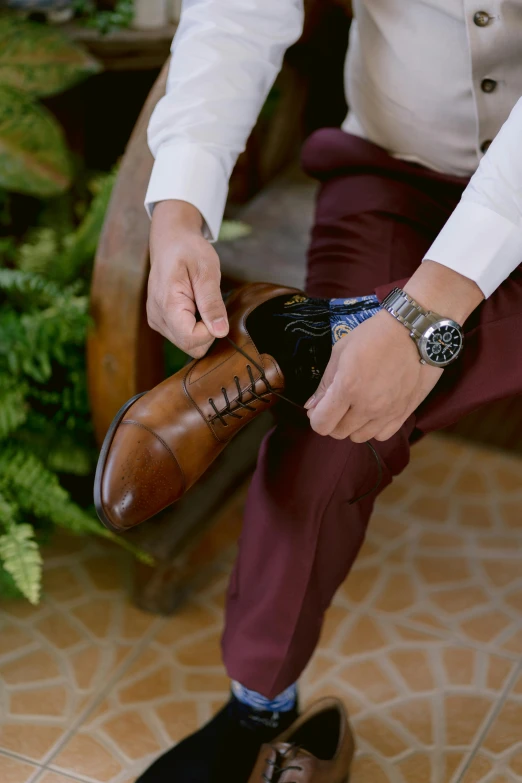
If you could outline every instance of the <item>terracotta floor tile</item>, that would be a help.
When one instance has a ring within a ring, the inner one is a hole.
[[[388,660],[391,661],[411,692],[426,692],[434,689],[435,685],[434,675],[429,658],[428,652],[424,650],[393,650],[388,653]]]
[[[198,694],[213,694],[221,692],[227,693],[231,684],[225,673],[215,673],[193,672],[184,675],[183,680],[185,690],[189,693]]]
[[[458,518],[459,524],[465,527],[473,529],[491,529],[494,525],[494,521],[492,509],[482,503],[465,501],[459,504],[458,513]]]
[[[19,652],[25,647],[34,643],[34,637],[23,629],[5,620],[0,624],[0,657],[4,656],[10,653]]]
[[[72,568],[68,566],[57,566],[53,568],[48,568],[44,570],[43,579],[43,593],[54,598],[59,601],[69,602],[73,599],[80,597],[84,594],[85,588],[75,574]]]
[[[165,665],[148,675],[139,679],[131,685],[120,690],[120,698],[122,705],[133,704],[164,696],[171,693],[172,687],[171,669]]]
[[[171,701],[157,707],[156,712],[172,742],[177,742],[184,737],[197,730],[199,725],[197,705],[192,701]]]
[[[502,464],[498,466],[494,473],[495,478],[499,489],[508,493],[515,492],[520,492],[522,489],[522,470],[519,463],[515,460],[504,460]]]
[[[70,777],[57,772],[49,771],[45,771],[34,783],[75,783],[74,779]]]
[[[221,632],[218,631],[209,633],[200,639],[178,647],[175,654],[179,663],[186,666],[198,667],[221,666],[222,662],[220,645],[221,639]]]
[[[117,557],[115,552],[109,554],[104,554],[94,555],[84,560],[83,565],[93,586],[98,590],[103,591],[121,591],[125,584],[125,579],[128,562],[128,558]]]
[[[97,739],[85,733],[76,733],[53,760],[52,765],[59,771],[68,772],[89,777],[100,783],[108,783],[116,777],[124,768],[111,748],[105,746]]]
[[[481,566],[493,586],[497,587],[503,587],[521,580],[522,576],[519,560],[511,562],[505,559],[485,560],[481,561]]]
[[[38,650],[23,655],[18,658],[0,666],[0,678],[8,685],[16,685],[21,684],[26,685],[33,682],[39,682],[56,679],[60,676],[60,670],[55,659],[50,653],[45,650]]]
[[[369,594],[375,587],[382,570],[379,566],[369,566],[364,568],[356,566],[341,588],[341,594],[354,603],[359,603],[365,600]]]
[[[417,697],[403,702],[389,709],[389,717],[399,726],[406,731],[409,736],[420,743],[425,746],[432,746],[434,738],[434,707],[430,699],[423,697]]]
[[[400,612],[412,606],[416,600],[416,589],[412,577],[406,574],[390,574],[390,576],[386,579],[381,591],[373,603],[375,609],[386,612]]]
[[[66,649],[74,646],[86,638],[62,613],[54,612],[35,624],[35,628],[52,644],[59,649]]]
[[[358,756],[354,761],[351,772],[350,779],[359,783],[389,783],[390,778],[384,766],[369,755],[365,753]]]
[[[176,643],[185,637],[197,632],[220,624],[220,618],[216,616],[215,612],[210,611],[199,604],[189,601],[179,609],[174,616],[163,621],[162,625],[155,635],[155,641],[163,645],[170,646]]]
[[[351,688],[359,692],[367,700],[377,704],[387,702],[396,698],[399,694],[399,689],[387,673],[376,661],[366,661],[362,660],[349,663],[338,672],[337,678],[351,686]]]
[[[408,741],[398,733],[394,726],[376,716],[365,718],[355,719],[354,724],[355,732],[358,739],[373,748],[379,755],[385,759],[393,758],[403,753],[408,749]]]
[[[0,780],[3,783],[26,783],[35,774],[37,767],[28,763],[12,757],[0,753]]]
[[[522,651],[522,529],[517,509],[522,497],[522,462],[442,437],[429,437],[412,449],[412,466],[380,498],[357,564],[328,611],[320,645],[303,678],[301,690],[303,704],[325,695],[338,695],[350,711],[360,744],[352,776],[353,783],[492,783],[522,779],[522,678],[515,684],[477,752],[478,743],[515,670]],[[130,783],[158,755],[207,720],[228,698],[229,682],[222,664],[220,648],[224,599],[231,557],[241,520],[243,496],[225,508],[221,520],[179,561],[195,573],[202,564],[207,575],[173,618],[155,618],[132,607],[126,595],[127,555],[90,543],[79,548],[65,541],[50,549],[46,563],[46,595],[39,609],[8,603],[0,629],[0,670],[9,714],[0,733],[0,748],[50,766],[34,783],[71,783],[67,775],[101,783]],[[64,735],[83,710],[86,716],[75,735]],[[60,740],[63,744],[55,757],[50,754]],[[457,778],[467,764],[462,782]]]
[[[386,632],[383,626],[379,624],[377,620],[367,616],[364,616],[357,619],[346,632],[343,638],[340,640],[339,649],[340,655],[349,656],[359,654],[365,654],[373,650],[381,649],[387,646],[387,637]]]
[[[421,753],[414,753],[401,761],[397,762],[397,768],[401,773],[406,783],[431,783],[432,777],[432,760],[430,755]]]
[[[37,688],[29,690],[25,689],[13,692],[10,698],[10,710],[11,715],[38,716],[57,717],[66,715],[66,711],[68,696],[66,687],[63,685],[56,685],[56,686]]]
[[[40,723],[32,723],[29,719],[17,722],[9,722],[4,720],[0,725],[0,750],[6,750],[35,761],[42,761],[52,749],[55,744],[65,735],[65,727],[60,726],[44,725]]]
[[[334,604],[327,610],[320,638],[319,643],[319,648],[329,648],[332,644],[334,638],[338,636],[340,632],[340,628],[343,622],[348,618],[348,611],[343,607],[338,606]]]
[[[49,771],[45,771],[34,783],[75,783],[74,779],[70,777],[57,772]]]
[[[138,759],[160,751],[162,747],[138,711],[128,710],[104,721],[101,725],[102,731],[116,744],[123,755],[132,760]]]
[[[457,556],[443,558],[435,556],[420,556],[415,559],[414,564],[421,580],[429,585],[441,585],[445,583],[458,583],[468,580],[470,576],[469,566],[466,558]]]
[[[480,753],[471,760],[471,761],[462,778],[462,783],[478,783],[484,779],[493,768],[493,762]]]
[[[487,751],[496,755],[510,753],[512,749],[519,744],[521,740],[522,722],[522,700],[512,697],[508,697],[494,721],[485,738],[481,746],[481,751]]]
[[[446,742],[449,747],[470,746],[477,739],[479,730],[483,727],[495,704],[495,699],[491,697],[474,693],[464,694],[454,694],[446,693],[444,699],[444,710],[446,717]]]
[[[407,513],[412,517],[416,517],[430,522],[443,523],[447,522],[450,514],[451,506],[448,498],[435,495],[430,496],[426,495],[422,495],[410,503],[406,508]]]
[[[458,647],[448,647],[442,651],[442,660],[445,671],[446,681],[452,685],[470,686],[476,681],[476,654],[474,650],[468,648]]]

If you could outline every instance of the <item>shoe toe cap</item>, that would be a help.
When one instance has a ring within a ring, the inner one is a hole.
[[[99,507],[111,527],[120,530],[132,528],[154,515],[178,499],[184,493],[184,481],[181,469],[174,455],[165,442],[153,432],[136,423],[123,421],[117,429],[109,450],[101,479]]]

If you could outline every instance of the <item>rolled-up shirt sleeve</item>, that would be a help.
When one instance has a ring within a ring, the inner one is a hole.
[[[180,24],[172,45],[172,58],[168,76],[166,94],[158,103],[149,122],[148,141],[155,161],[145,201],[150,216],[157,201],[179,199],[193,204],[204,217],[206,237],[213,241],[217,239],[227,198],[229,178],[237,158],[243,149],[265,99],[280,69],[285,50],[300,37],[303,24],[303,0],[184,0]]]
[[[464,192],[461,200],[425,256],[424,260],[431,260],[446,266],[476,282],[487,298],[501,284],[522,261],[522,99],[520,99],[483,158],[476,172]]]

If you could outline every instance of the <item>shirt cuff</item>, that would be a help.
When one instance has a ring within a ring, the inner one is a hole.
[[[480,204],[463,199],[456,208],[423,259],[434,261],[452,269],[475,282],[483,292],[487,299],[522,261],[522,228],[498,213]]]
[[[190,203],[198,209],[204,219],[204,236],[212,242],[217,240],[222,222],[228,191],[228,180],[219,161],[210,153],[192,144],[181,143],[162,146],[159,150],[154,164],[145,200],[145,206],[150,218],[156,203],[166,200],[180,200]]]

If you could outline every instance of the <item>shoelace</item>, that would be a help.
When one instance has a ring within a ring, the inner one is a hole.
[[[289,771],[302,771],[302,767],[298,765],[287,765],[281,766],[281,762],[285,761],[289,753],[293,750],[295,758],[299,750],[299,747],[295,745],[291,745],[283,752],[273,747],[276,755],[276,759],[266,759],[267,766],[272,768],[268,771],[262,774],[262,779],[267,783],[278,783],[283,773]],[[297,781],[288,781],[288,783],[297,783]]]
[[[213,398],[209,398],[209,402],[216,414],[210,419],[213,421],[219,419],[225,428],[229,426],[225,419],[227,415],[237,419],[243,418],[240,414],[236,412],[239,409],[245,409],[252,412],[256,412],[256,408],[250,403],[254,400],[269,404],[269,400],[265,398],[271,393],[274,393],[270,387],[266,377],[261,378],[267,387],[267,391],[258,394],[255,389],[256,381],[252,372],[251,366],[247,365],[247,370],[251,382],[249,387],[245,390],[242,390],[238,376],[234,376],[234,381],[236,385],[238,394],[237,398],[234,402],[237,407],[233,408],[228,396],[226,389],[222,386],[221,391],[225,400],[225,409],[218,410]],[[243,400],[243,393],[248,392],[251,396],[246,403]]]
[[[251,383],[247,390],[252,396],[247,402],[243,402],[242,396],[244,392],[241,390],[239,378],[235,375],[234,380],[238,390],[238,397],[235,401],[236,407],[232,409],[226,390],[222,388],[226,406],[223,410],[219,411],[212,398],[208,399],[215,412],[212,420],[218,419],[227,427],[224,417],[228,415],[236,418],[243,418],[240,414],[235,412],[239,409],[246,409],[250,411],[256,411],[255,407],[250,404],[254,399],[262,402],[269,403],[267,397],[270,393],[285,402],[306,413],[306,408],[277,391],[272,387],[266,375],[264,368],[243,349],[236,344],[231,338],[226,338],[233,348],[246,358],[250,365],[246,365]],[[366,441],[364,445],[369,449],[377,464],[378,475],[375,484],[367,491],[361,495],[349,501],[347,505],[352,505],[364,499],[376,491],[380,486],[383,475],[383,469],[381,460],[375,448],[370,442]],[[266,390],[260,394],[256,393],[255,386],[258,381],[264,383]],[[257,381],[253,376],[251,365],[255,367],[261,376]]]

